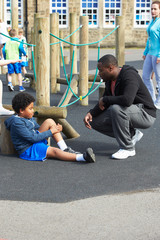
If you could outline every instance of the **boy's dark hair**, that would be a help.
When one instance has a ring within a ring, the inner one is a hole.
[[[12,100],[12,107],[14,111],[18,114],[19,114],[20,110],[20,109],[25,110],[25,108],[31,104],[31,103],[35,101],[35,98],[29,94],[27,93],[22,92],[17,94],[16,94]]]
[[[98,64],[99,63],[101,62],[103,66],[104,65],[105,67],[109,67],[110,64],[117,67],[118,66],[118,62],[116,58],[112,55],[110,54],[106,54],[108,55],[105,55],[98,60]]]

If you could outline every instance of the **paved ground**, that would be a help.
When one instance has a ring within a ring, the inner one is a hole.
[[[89,107],[82,107],[77,103],[69,107],[67,119],[80,134],[79,138],[70,140],[66,139],[67,144],[73,148],[83,152],[89,146],[93,148],[96,154],[97,164],[88,164],[68,163],[56,160],[50,160],[43,162],[34,162],[24,161],[14,156],[4,156],[0,155],[0,167],[1,171],[0,178],[0,238],[11,240],[35,240],[40,239],[55,240],[64,239],[68,240],[77,239],[81,240],[91,239],[102,240],[100,239],[115,240],[160,240],[160,234],[159,224],[160,220],[159,214],[160,208],[160,184],[159,137],[160,128],[159,119],[159,110],[157,113],[157,119],[153,127],[143,131],[144,136],[140,142],[136,147],[136,156],[126,160],[118,161],[112,160],[109,156],[119,148],[115,140],[95,132],[87,130],[83,124],[83,118],[88,110],[94,106],[98,97],[98,93],[96,91],[89,99]],[[143,62],[141,58],[143,50],[129,49],[126,52],[126,63],[135,66],[141,74]],[[12,98],[17,92],[8,92],[5,81],[5,77],[1,75],[4,85],[3,103],[10,104]],[[90,71],[95,73],[97,53],[95,49],[90,52]],[[51,95],[51,105],[57,105],[64,91],[63,86],[61,92],[55,95]],[[114,54],[114,50],[104,49],[100,54],[110,53]],[[35,96],[35,92],[26,85],[26,91]],[[60,75],[64,76],[62,70]],[[69,65],[66,70],[69,72]]]

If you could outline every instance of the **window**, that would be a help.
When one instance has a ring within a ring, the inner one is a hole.
[[[120,16],[121,14],[121,0],[104,0],[104,27],[115,27],[115,24],[116,16]]]
[[[12,21],[12,15],[11,0],[4,0],[4,19],[6,23],[7,27],[11,27]],[[18,0],[18,25],[21,29],[23,26],[23,0]]]
[[[59,13],[59,24],[60,28],[65,27],[69,26],[68,25],[68,0],[51,0],[51,8],[50,6],[51,11],[49,12],[53,13],[55,12]]]
[[[135,0],[135,12],[134,17],[135,15],[134,22],[134,26],[137,27],[141,27],[139,28],[146,27],[148,25],[151,19],[151,4],[152,0]]]
[[[89,27],[94,28],[94,27],[98,27],[98,0],[82,0],[81,3],[81,15],[84,16],[88,16],[89,20]]]

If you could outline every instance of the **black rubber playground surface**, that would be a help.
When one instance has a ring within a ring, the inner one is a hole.
[[[76,139],[66,140],[67,144],[76,150],[83,152],[88,147],[92,147],[96,155],[96,164],[85,164],[59,161],[57,160],[48,160],[44,162],[34,162],[21,160],[16,156],[5,156],[0,154],[0,200],[36,201],[37,202],[55,202],[60,203],[109,194],[113,194],[134,191],[142,191],[148,189],[160,187],[160,152],[159,148],[160,122],[160,111],[157,111],[157,119],[154,126],[146,130],[141,130],[144,134],[143,138],[136,146],[136,156],[128,158],[127,160],[111,160],[111,154],[118,150],[118,146],[116,140],[100,134],[94,131],[86,129],[83,123],[83,119],[87,111],[94,106],[98,98],[98,92],[95,93],[89,97],[89,106],[83,107],[77,103],[69,107],[67,119],[79,133],[80,137]],[[9,92],[6,85],[5,75],[0,75],[4,85],[3,98],[3,103],[7,104],[11,104],[11,99],[19,91]],[[57,105],[64,91],[64,87],[62,87],[61,92],[55,95],[51,94],[51,105]],[[128,61],[127,63],[141,68],[142,61]],[[25,84],[26,91],[35,96],[35,91],[31,89]],[[52,142],[55,147],[56,145]]]

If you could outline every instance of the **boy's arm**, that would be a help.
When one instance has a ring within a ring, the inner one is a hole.
[[[16,60],[0,60],[0,66],[2,66],[7,65],[11,63],[22,62],[22,60],[20,59]]]
[[[19,48],[20,54],[24,54],[22,55],[26,56],[26,51],[24,50],[23,43],[20,43]]]

